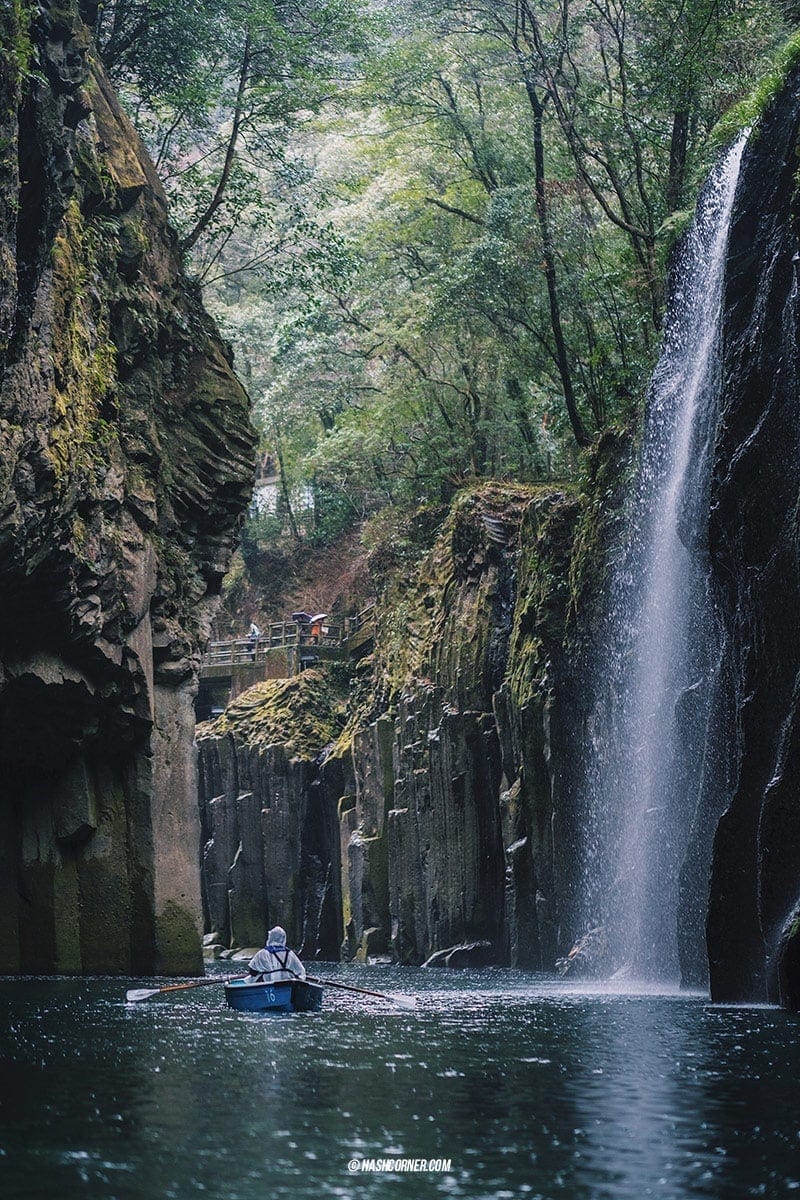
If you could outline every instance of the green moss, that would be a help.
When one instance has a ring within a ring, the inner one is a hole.
[[[83,218],[77,203],[73,200],[68,207],[52,249],[54,319],[53,358],[54,375],[53,416],[48,452],[59,476],[72,475],[82,464],[87,468],[99,459],[106,463],[110,428],[99,420],[100,407],[116,386],[116,351],[110,340],[106,321],[96,310],[88,291],[96,266],[91,255]]]
[[[77,142],[74,153],[77,173],[80,177],[85,196],[91,201],[93,209],[99,212],[113,212],[118,205],[117,189],[107,165],[102,159],[97,157],[90,142],[82,140]],[[96,86],[91,76],[87,82],[87,89],[90,91]]]
[[[569,618],[577,617],[587,599],[600,595],[605,590],[610,560],[610,548],[615,542],[614,524],[621,521],[635,463],[630,435],[627,430],[610,428],[603,435],[586,458],[585,472],[580,491],[580,511],[575,531],[574,544],[568,567],[570,598]]]
[[[432,690],[436,685],[448,692],[448,701],[467,708],[489,705],[502,661],[505,592],[510,585],[509,574],[520,555],[519,530],[527,511],[539,503],[550,504],[555,494],[563,499],[565,489],[542,485],[520,485],[497,481],[484,481],[458,493],[449,509],[424,509],[400,522],[373,523],[370,529],[371,570],[377,556],[383,585],[378,610],[375,653],[360,663],[351,689],[346,723],[331,753],[342,760],[351,755],[354,736],[383,715],[389,730],[403,692]],[[390,753],[383,759],[385,795],[393,789]]]
[[[14,64],[19,77],[23,78],[29,73],[33,54],[33,47],[30,35],[30,30],[33,11],[32,4],[27,0],[13,0],[12,6],[13,38],[11,44],[11,60]]]
[[[118,223],[118,256],[123,263],[135,263],[141,260],[151,247],[150,239],[145,222],[141,216],[135,215],[130,215]]]
[[[232,736],[238,741],[248,745],[262,747],[277,745],[284,746],[289,754],[302,759],[311,760],[340,736],[344,722],[344,702],[340,691],[335,686],[328,671],[321,669],[303,671],[291,679],[271,680],[257,684],[232,701],[222,715],[214,721],[199,725],[197,733],[198,738]]]
[[[541,497],[528,508],[520,533],[521,546],[513,627],[510,642],[506,681],[517,707],[524,707],[545,677],[552,649],[564,643],[570,604],[569,572],[575,548],[575,533],[581,506],[580,499],[562,490],[551,490],[550,494]]]
[[[710,141],[713,146],[722,147],[732,143],[742,130],[755,128],[763,114],[784,86],[792,69],[800,63],[800,30],[781,46],[774,58],[772,67],[749,95],[730,108],[722,117],[712,131]]]
[[[545,487],[507,484],[493,481],[462,490],[456,497],[431,549],[412,565],[404,567],[396,581],[387,590],[379,620],[377,643],[379,658],[378,668],[385,697],[394,697],[413,681],[424,683],[435,673],[434,661],[441,649],[451,645],[458,652],[457,643],[467,637],[475,638],[473,657],[476,662],[481,653],[480,637],[488,632],[487,597],[477,581],[488,582],[501,557],[496,530],[506,530],[512,546],[525,509],[536,497],[550,491]],[[463,604],[455,617],[451,602],[458,593]]]

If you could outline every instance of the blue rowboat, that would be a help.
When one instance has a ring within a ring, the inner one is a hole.
[[[255,1012],[284,1012],[317,1011],[321,1008],[323,992],[323,987],[303,981],[253,982],[248,980],[231,980],[225,984],[226,1005],[238,1011]]]

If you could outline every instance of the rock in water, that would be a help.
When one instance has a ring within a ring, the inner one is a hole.
[[[798,905],[787,922],[781,937],[778,954],[778,978],[780,1003],[792,1012],[800,1012],[800,905]]]
[[[556,970],[560,976],[575,978],[602,978],[608,974],[610,962],[610,949],[606,929],[600,926],[587,931],[575,944],[566,956],[556,960]]]
[[[496,964],[497,960],[497,955],[491,943],[485,940],[480,940],[454,946],[435,952],[423,963],[423,967],[444,967],[453,969],[462,968],[478,968]]]
[[[152,164],[91,52],[90,39],[71,0],[33,4],[31,30],[19,27],[21,6],[4,6],[0,19],[0,120],[3,151],[0,176],[0,612],[0,972],[200,972],[198,839],[192,705],[199,655],[252,483],[253,440],[245,395],[232,373],[228,354],[181,268],[164,196]]]

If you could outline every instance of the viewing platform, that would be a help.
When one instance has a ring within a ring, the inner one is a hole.
[[[372,603],[356,615],[340,621],[325,620],[311,625],[292,620],[270,624],[259,638],[244,637],[225,641],[211,641],[201,663],[200,688],[196,704],[198,719],[204,719],[213,712],[222,710],[228,702],[253,685],[266,680],[288,678],[321,662],[356,660],[371,652],[374,646],[376,605]]]

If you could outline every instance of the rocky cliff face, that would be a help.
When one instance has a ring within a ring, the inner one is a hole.
[[[345,707],[323,671],[309,670],[296,677],[257,685],[232,702],[221,719],[199,726],[203,901],[206,928],[219,946],[253,947],[262,945],[267,928],[278,923],[285,928],[291,944],[307,957],[338,958],[341,939],[341,905],[336,805],[339,796],[325,786],[320,768],[322,751],[340,734]]]
[[[485,488],[459,499],[416,583],[402,599],[405,653],[393,667],[398,685],[392,733],[383,725],[382,768],[365,774],[356,794],[356,840],[383,795],[386,814],[389,946],[398,960],[417,962],[454,945],[476,943],[477,960],[535,967],[549,964],[561,912],[553,886],[557,854],[550,823],[564,777],[559,747],[563,716],[556,700],[569,595],[564,557],[573,541],[578,504],[558,490]],[[389,747],[396,774],[392,791],[387,760]],[[353,747],[355,764],[364,759],[359,741]]]
[[[515,564],[520,520],[533,495],[525,489],[486,488],[458,499],[432,550],[410,583],[400,587],[378,642],[393,728],[387,728],[386,715],[358,735],[353,744],[356,786],[347,851],[351,860],[371,838],[368,878],[372,881],[377,865],[388,880],[388,910],[379,915],[370,945],[358,920],[358,873],[349,872],[344,891],[350,892],[353,923],[349,938],[368,952],[374,945],[390,949],[399,961],[421,962],[433,952],[464,942],[485,941],[488,957],[502,961],[506,954],[503,908],[505,866],[501,827],[501,752],[491,701],[504,676],[513,621]]]
[[[73,2],[34,4],[30,29],[19,24],[23,6],[3,7],[0,115],[0,442],[0,906],[0,971],[193,971],[200,967],[196,796],[192,702],[199,654],[251,484],[252,441],[246,403],[219,338],[181,270],[156,173],[96,61]]]
[[[718,700],[720,734],[710,748],[716,768],[704,791],[705,830],[714,834],[707,933],[712,995],[717,1000],[778,1000],[780,979],[785,1000],[798,997],[797,908],[800,897],[800,625],[800,535],[798,531],[798,497],[800,493],[800,370],[798,278],[800,251],[797,163],[800,134],[800,71],[795,70],[746,151],[731,231],[725,314],[725,378],[711,507],[711,547],[714,583],[725,637]]]
[[[205,832],[204,874],[208,928],[239,946],[262,939],[265,920],[283,924],[306,954],[365,958],[386,953],[401,962],[422,962],[438,952],[465,946],[450,961],[506,962],[533,967],[552,966],[557,948],[572,937],[568,899],[566,830],[554,821],[570,777],[564,763],[570,722],[565,704],[568,670],[563,643],[570,597],[568,561],[582,505],[559,490],[489,485],[459,496],[429,551],[398,571],[383,603],[374,662],[367,664],[355,686],[343,733],[322,719],[333,711],[323,675],[313,671],[283,685],[267,684],[240,697],[218,723],[201,728],[201,800]],[[292,712],[286,724],[270,714],[287,701]],[[317,709],[315,729],[303,719],[312,705]]]

